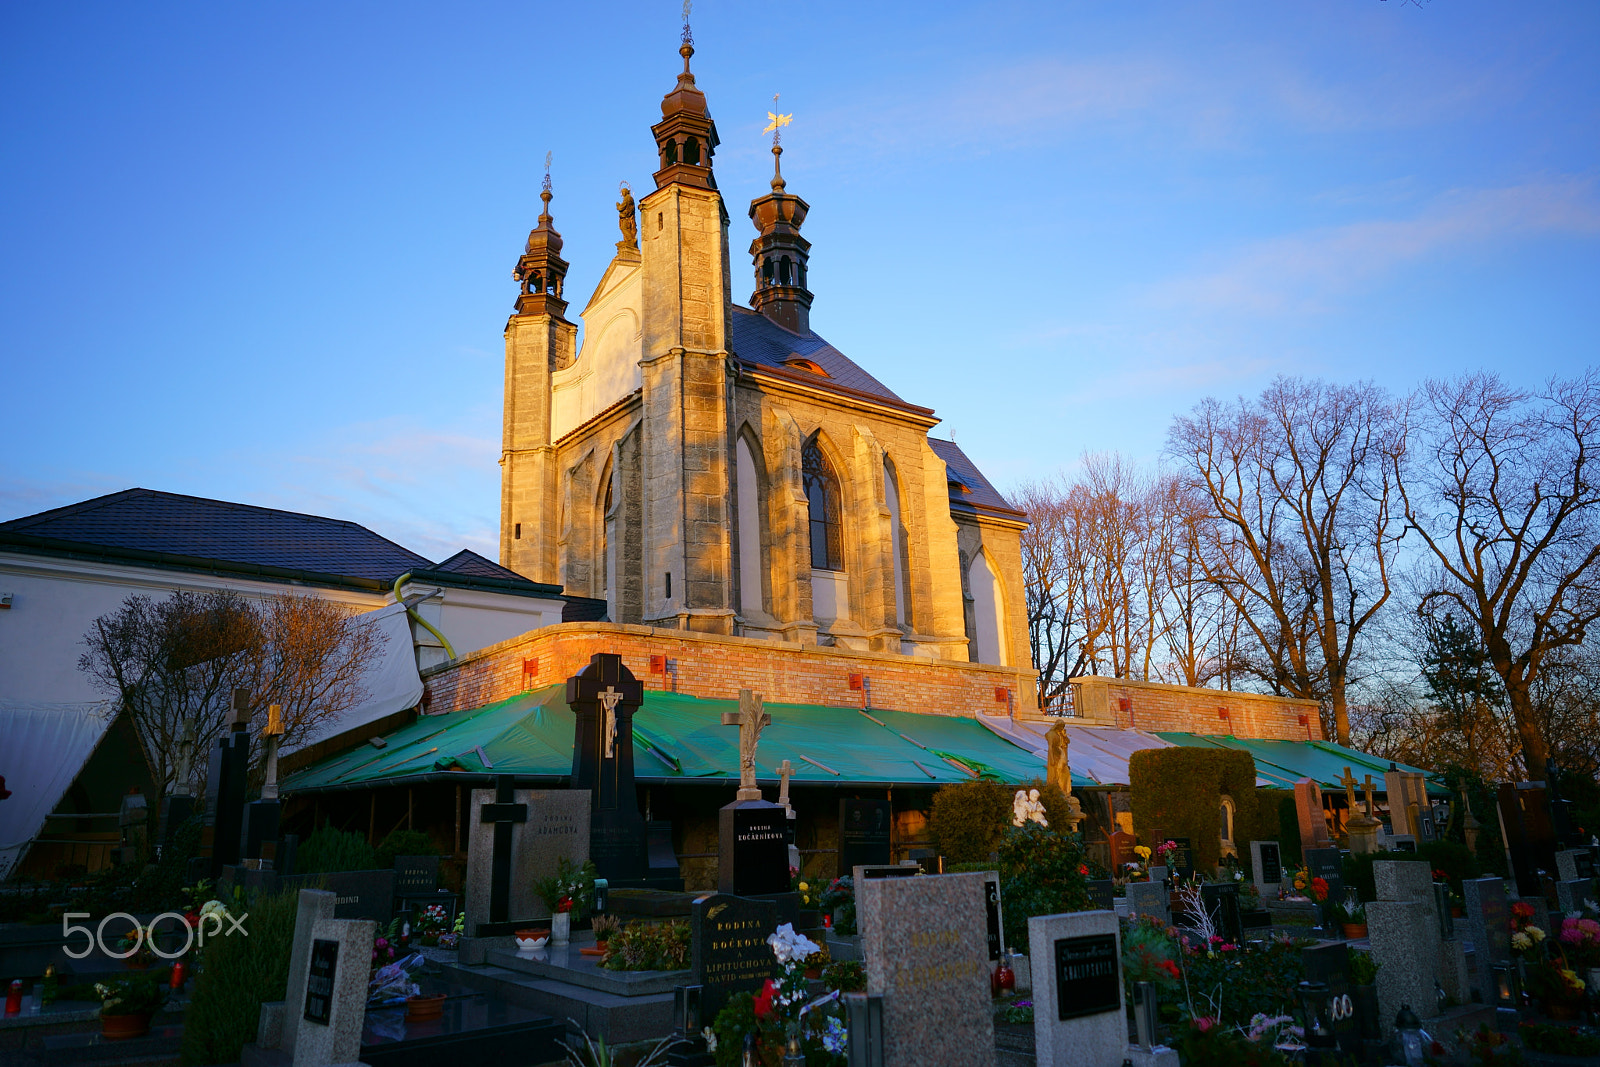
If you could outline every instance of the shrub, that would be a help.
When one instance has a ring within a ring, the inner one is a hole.
[[[670,920],[660,924],[632,923],[610,936],[602,963],[606,969],[632,971],[659,970],[679,970],[689,966],[691,935],[689,924],[681,920]]]
[[[1135,751],[1129,758],[1130,789],[1136,831],[1147,840],[1188,837],[1197,872],[1210,872],[1220,860],[1219,809],[1223,793],[1234,799],[1236,836],[1240,825],[1254,825],[1256,797],[1254,758],[1246,751],[1176,747]]]
[[[1525,1046],[1535,1052],[1573,1056],[1600,1056],[1600,1036],[1592,1031],[1586,1032],[1573,1025],[1522,1022],[1519,1027],[1519,1033]]]
[[[837,990],[843,992],[860,992],[866,990],[866,978],[863,964],[859,961],[844,960],[831,963],[822,973],[821,980],[825,988],[830,991]]]
[[[1227,1026],[1246,1026],[1257,1013],[1272,1017],[1297,1011],[1296,988],[1305,977],[1302,948],[1311,942],[1276,939],[1265,943],[1252,943],[1226,950],[1203,950],[1192,948],[1184,953],[1183,965],[1187,978],[1187,988],[1198,1014],[1214,1016]]]
[[[243,1045],[256,1039],[261,1003],[285,999],[299,893],[286,891],[255,899],[245,920],[248,936],[229,936],[208,942],[192,999],[185,1013],[181,1052],[182,1063],[187,1066],[238,1062]]]
[[[1289,794],[1278,798],[1276,805],[1278,830],[1277,837],[1280,845],[1281,861],[1285,868],[1297,867],[1303,863],[1303,856],[1300,836],[1298,815],[1293,795]]]
[[[1476,856],[1462,843],[1446,840],[1418,844],[1418,857],[1428,862],[1433,869],[1442,870],[1448,875],[1453,893],[1462,893],[1462,879],[1475,878],[1481,874],[1481,868]]]
[[[1292,811],[1293,795],[1291,791],[1257,788],[1255,792],[1255,801],[1248,819],[1242,810],[1237,812],[1235,818],[1235,843],[1238,849],[1241,866],[1249,871],[1252,861],[1249,845],[1251,841],[1280,841],[1280,851],[1285,851],[1279,816],[1279,803],[1287,799]],[[1298,824],[1293,838],[1298,842]]]
[[[295,874],[327,873],[373,869],[378,867],[376,852],[359,833],[342,831],[326,823],[298,846],[295,859]]]
[[[1015,787],[994,780],[977,779],[943,787],[934,794],[929,822],[932,835],[947,863],[984,862],[999,848],[1000,836],[1010,824]]]
[[[1000,844],[998,865],[1006,943],[1014,947],[1028,945],[1027,919],[1033,916],[1085,910],[1091,907],[1086,888],[1088,869],[1081,841],[1077,835],[1039,826],[1032,822],[1006,830]]]
[[[1291,1062],[1268,1042],[1252,1042],[1236,1030],[1227,1028],[1208,1018],[1200,1018],[1192,1021],[1189,1027],[1181,1033],[1173,1043],[1184,1067],[1286,1067]]]
[[[376,866],[381,869],[392,868],[397,856],[431,856],[440,854],[431,837],[423,831],[396,829],[383,839],[376,851]]]

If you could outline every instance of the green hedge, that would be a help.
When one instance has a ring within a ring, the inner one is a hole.
[[[930,830],[940,854],[944,857],[946,871],[959,864],[988,864],[978,869],[994,869],[990,857],[999,850],[1003,834],[1012,824],[1014,796],[1018,790],[1038,789],[1050,829],[1068,832],[1070,805],[1067,795],[1059,788],[1037,778],[1017,785],[986,779],[976,779],[967,782],[941,787],[934,795],[929,817]]]
[[[1197,872],[1210,872],[1220,860],[1219,812],[1221,796],[1226,793],[1234,800],[1236,846],[1240,826],[1254,826],[1257,818],[1256,777],[1253,757],[1245,751],[1177,747],[1136,751],[1129,759],[1129,775],[1135,830],[1148,845],[1159,839],[1185,837],[1190,840]]]
[[[299,894],[292,890],[254,899],[241,920],[248,935],[225,936],[207,942],[193,996],[185,1012],[180,1061],[186,1066],[237,1063],[243,1045],[256,1040],[261,1003],[285,1000]]]
[[[316,830],[299,845],[295,859],[295,873],[303,874],[324,873],[375,869],[379,867],[376,851],[368,844],[364,835],[353,831],[347,832],[326,824]],[[387,866],[392,866],[392,858]]]

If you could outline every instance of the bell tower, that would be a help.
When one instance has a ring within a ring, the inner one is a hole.
[[[552,196],[548,154],[541,198],[543,208],[512,273],[521,288],[505,330],[505,368],[500,549],[500,564],[534,581],[558,584],[555,465],[551,436],[552,372],[570,366],[575,358],[576,326],[565,319],[564,281],[569,265],[560,257],[563,241],[548,210]]]
[[[718,134],[691,70],[692,38],[686,23],[680,50],[684,65],[674,88],[662,99],[662,120],[652,127],[661,168],[655,173],[656,189],[640,201],[639,241],[642,260],[641,358],[643,441],[643,622],[647,625],[732,634],[733,627],[728,360],[732,309],[729,283],[728,216],[711,170]]]
[[[799,232],[808,212],[808,205],[802,198],[786,193],[786,184],[781,174],[781,148],[777,129],[788,116],[773,116],[774,139],[774,177],[771,181],[771,193],[751,202],[749,216],[759,233],[749,248],[755,266],[756,288],[751,297],[751,307],[789,330],[802,334],[809,333],[809,310],[814,296],[807,288],[807,267],[810,244]]]

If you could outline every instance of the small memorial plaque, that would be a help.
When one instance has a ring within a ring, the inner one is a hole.
[[[1084,1016],[1121,1010],[1121,982],[1116,934],[1104,934],[1055,940],[1056,992],[1059,1019],[1063,1021]]]
[[[303,1015],[306,1020],[328,1026],[331,1017],[332,998],[339,945],[338,941],[317,939],[312,944]]]
[[[991,876],[985,883],[986,936],[990,960],[999,960],[1002,954],[1003,942],[1000,903],[1000,890],[998,880]]]
[[[847,798],[839,801],[839,869],[841,873],[852,870],[855,866],[886,865],[891,862],[890,802],[885,800]]]
[[[1171,839],[1177,847],[1167,855],[1167,864],[1171,869],[1174,876],[1185,879],[1192,879],[1195,872],[1193,860],[1193,853],[1190,839],[1186,837],[1176,837]]]
[[[1259,842],[1260,864],[1261,868],[1258,874],[1257,881],[1261,883],[1281,883],[1283,879],[1283,873],[1279,843],[1273,842]]]
[[[1415,840],[1407,836],[1398,836],[1393,840],[1391,851],[1415,854],[1417,851],[1417,844]]]
[[[1113,879],[1091,879],[1086,882],[1086,888],[1090,902],[1094,908],[1104,910],[1113,910],[1115,896]]]

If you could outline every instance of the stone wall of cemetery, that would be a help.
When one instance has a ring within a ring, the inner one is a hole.
[[[536,630],[424,672],[426,714],[471,710],[534,689],[564,681],[587,665],[593,653],[616,653],[648,689],[672,690],[702,698],[735,700],[743,687],[761,693],[767,702],[860,707],[869,686],[871,707],[944,715],[1008,714],[1008,700],[1018,714],[1036,711],[1036,693],[1031,669],[770,641],[681,630],[608,623],[565,623]],[[675,663],[675,672],[651,669],[654,656]],[[858,677],[862,688],[852,688],[852,676]]]
[[[1147,731],[1182,731],[1200,734],[1230,734],[1243,738],[1303,741],[1324,739],[1317,701],[1310,700],[1092,676],[1071,679],[1075,715],[1083,724]]]

